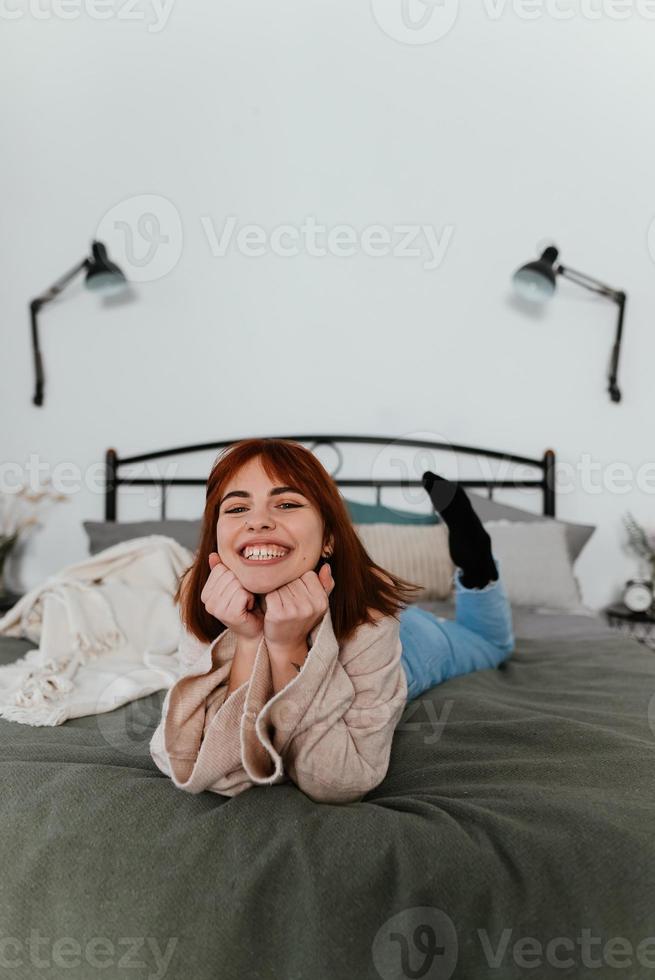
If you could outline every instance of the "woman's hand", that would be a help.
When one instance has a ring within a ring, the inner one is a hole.
[[[294,650],[306,645],[306,639],[311,630],[327,611],[329,604],[328,599],[335,585],[329,564],[325,563],[317,574],[313,571],[309,571],[276,590],[266,594],[266,612],[264,620],[264,634],[269,650]]]
[[[264,626],[264,614],[257,604],[256,596],[245,589],[232,571],[222,563],[218,554],[214,552],[209,554],[210,575],[201,593],[201,599],[207,611],[244,640],[255,640],[263,634]]]

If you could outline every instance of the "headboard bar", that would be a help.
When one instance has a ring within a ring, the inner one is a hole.
[[[537,479],[460,479],[461,486],[473,488],[487,488],[489,499],[493,499],[493,488],[538,487],[543,491],[543,514],[555,518],[555,492],[556,460],[554,449],[547,449],[540,460],[515,454],[448,443],[380,436],[326,435],[295,435],[268,437],[314,444],[308,447],[312,451],[319,445],[330,445],[339,457],[338,473],[344,459],[336,443],[367,445],[396,445],[408,447],[444,450],[499,459],[527,465],[541,470],[543,475]],[[120,458],[116,450],[110,447],[106,453],[105,520],[114,522],[117,518],[117,492],[121,485],[159,486],[161,491],[161,520],[166,519],[166,504],[168,489],[172,486],[205,486],[207,477],[123,477],[119,475],[119,467],[167,457],[211,450],[220,450],[239,440],[233,439],[220,442],[202,443]],[[339,487],[360,487],[375,488],[377,504],[381,504],[381,491],[383,487],[392,488],[422,487],[422,480],[383,478],[370,479],[338,477],[335,472],[330,474]]]

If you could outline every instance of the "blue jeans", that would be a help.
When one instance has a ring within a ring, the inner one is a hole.
[[[514,640],[511,607],[502,578],[499,561],[493,557],[500,578],[481,589],[468,589],[461,584],[461,568],[455,571],[455,599],[456,621],[443,619],[412,604],[400,611],[401,662],[406,674],[408,686],[407,701],[413,700],[425,691],[452,677],[482,669],[496,667],[514,651]]]

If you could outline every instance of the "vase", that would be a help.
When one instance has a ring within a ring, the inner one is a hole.
[[[18,533],[9,536],[5,535],[0,535],[0,596],[11,594],[11,590],[7,588],[5,580],[5,562],[11,553],[18,538]]]

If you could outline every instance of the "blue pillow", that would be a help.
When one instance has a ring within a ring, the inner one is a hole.
[[[431,525],[443,523],[440,517],[435,510],[430,514],[415,513],[389,508],[380,504],[367,504],[351,501],[344,498],[352,520],[354,524],[374,524],[415,525]]]

